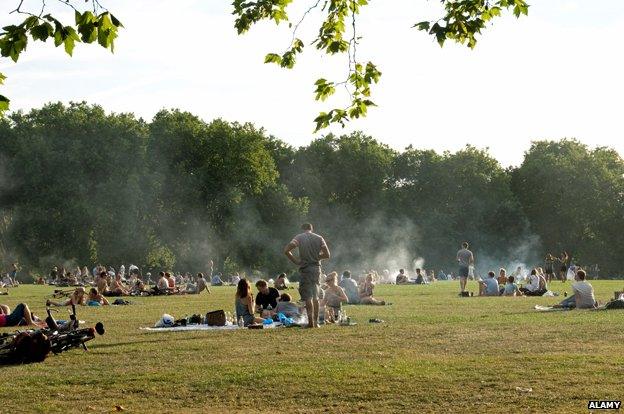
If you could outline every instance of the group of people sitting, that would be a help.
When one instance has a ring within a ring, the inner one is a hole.
[[[277,319],[277,315],[281,313],[290,318],[297,319],[305,314],[305,307],[294,302],[291,294],[279,292],[288,288],[286,274],[280,274],[275,281],[272,288],[266,280],[258,280],[255,284],[257,291],[255,299],[249,282],[245,277],[239,280],[235,295],[235,303],[236,319],[246,326],[256,323],[260,323],[267,318]],[[340,282],[336,271],[322,277],[324,281],[321,285],[319,291],[320,319],[326,323],[335,323],[339,321],[344,312],[341,305],[346,304],[386,305],[385,301],[374,297],[375,282],[373,273],[365,276],[359,283],[351,277],[350,271],[345,271]]]
[[[428,276],[425,271],[419,268],[415,269],[416,275],[414,279],[409,278],[409,277],[404,269],[400,269],[399,273],[396,277],[395,282],[397,285],[418,284],[426,284],[434,282],[438,280],[435,275],[435,271],[430,270]],[[446,275],[443,276],[446,277]]]
[[[478,279],[480,297],[481,296],[542,296],[548,291],[546,279],[542,268],[538,267],[531,270],[530,274],[526,280],[526,286],[517,285],[517,275],[513,275],[507,276],[506,269],[501,268],[497,277],[494,272],[490,271],[485,279]]]
[[[479,281],[479,296],[543,296],[548,290],[545,274],[541,268],[533,268],[527,279],[527,283],[524,287],[517,284],[513,275],[507,277],[505,269],[500,269],[498,277],[494,273],[490,271],[487,278]],[[593,308],[597,306],[593,287],[586,279],[586,272],[583,270],[577,270],[575,276],[575,282],[572,283],[571,287],[573,291],[572,295],[564,299],[561,303],[554,306],[556,308]]]

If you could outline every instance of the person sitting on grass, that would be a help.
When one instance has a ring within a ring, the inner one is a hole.
[[[169,283],[167,278],[165,272],[161,271],[159,273],[159,278],[157,281],[156,286],[154,286],[153,290],[154,294],[159,295],[165,295],[170,293],[169,287]]]
[[[129,292],[125,287],[122,282],[121,278],[121,274],[119,271],[116,275],[114,280],[110,289],[110,295],[115,296],[122,296],[129,295]]]
[[[488,272],[488,277],[484,280],[479,280],[479,296],[499,296],[499,286],[494,272]]]
[[[564,300],[560,303],[552,307],[557,308],[571,308],[583,309],[594,308],[598,305],[595,299],[593,286],[588,282],[586,280],[586,272],[583,270],[577,270],[575,277],[575,282],[571,284],[574,294]]]
[[[500,268],[499,273],[499,275],[497,279],[499,286],[505,286],[508,281],[508,278],[506,274],[506,269],[502,268]]]
[[[174,294],[179,292],[179,287],[176,286],[176,283],[174,277],[172,276],[170,272],[165,272],[165,277],[167,281],[167,288],[170,294]]]
[[[0,305],[0,327],[8,327],[21,325],[36,326],[40,326],[40,321],[30,312],[28,305],[24,303],[21,303],[16,306],[12,313],[8,305]]]
[[[86,292],[84,287],[77,287],[67,300],[64,302],[54,302],[50,300],[46,300],[46,306],[62,306],[81,305],[85,305],[85,300]]]
[[[255,286],[259,290],[255,299],[256,311],[262,315],[266,310],[274,310],[277,306],[277,300],[280,296],[278,290],[268,285],[267,281],[261,279],[256,282]]]
[[[219,273],[215,273],[212,278],[211,281],[211,285],[214,286],[223,286],[224,284],[223,280],[221,278],[221,274]]]
[[[325,321],[331,323],[338,321],[338,317],[342,308],[342,302],[348,302],[348,298],[343,289],[337,285],[337,272],[331,272],[326,278],[327,287],[324,291],[324,302],[327,311],[326,314]]]
[[[109,295],[109,287],[107,279],[108,275],[106,271],[102,271],[99,275],[96,282],[96,286],[101,294],[106,296]]]
[[[277,303],[277,307],[275,308],[274,315],[281,313],[287,317],[295,319],[301,317],[301,309],[296,303],[292,302],[292,297],[287,293],[282,293]]]
[[[281,273],[276,279],[274,283],[274,285],[275,289],[280,290],[287,290],[288,288],[288,281],[287,277],[285,273]]]
[[[196,283],[194,284],[189,283],[187,286],[186,292],[184,293],[193,294],[198,294],[205,290],[210,294],[211,292],[208,287],[208,286],[204,277],[204,274],[200,272],[200,273],[197,274]]]
[[[370,305],[386,305],[385,301],[377,299],[373,296],[373,292],[375,285],[373,278],[373,274],[369,273],[366,278],[360,289],[360,303]]]
[[[420,268],[417,268],[416,271],[416,275],[415,284],[424,284],[426,283],[424,279],[423,275]]]
[[[247,279],[244,278],[239,281],[235,295],[235,305],[237,321],[242,320],[244,326],[248,326],[255,323],[262,323],[263,319],[254,316],[254,300],[250,285]]]
[[[533,268],[529,276],[528,280],[529,284],[527,286],[520,289],[526,296],[542,296],[547,292],[546,286],[546,282],[544,277],[538,274],[538,269]]]
[[[502,295],[505,296],[523,296],[522,292],[518,289],[518,285],[515,283],[515,279],[514,276],[508,276],[507,281],[504,286],[503,289]]]
[[[104,296],[99,293],[98,289],[94,287],[90,289],[87,299],[87,303],[86,301],[87,306],[99,306],[110,305],[109,301]]]
[[[398,285],[409,284],[410,284],[410,281],[408,277],[405,273],[405,270],[400,268],[399,273],[396,277],[395,283]]]
[[[430,269],[428,277],[428,281],[431,283],[436,282],[437,280],[435,276],[435,271]]]
[[[338,285],[344,290],[350,304],[358,304],[360,301],[359,293],[359,289],[357,283],[351,276],[351,271],[347,270],[343,272],[342,279]]]

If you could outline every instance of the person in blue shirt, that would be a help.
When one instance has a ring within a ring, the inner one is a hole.
[[[211,284],[213,286],[223,286],[224,283],[222,279],[221,278],[221,274],[219,273],[215,273],[213,277],[212,275]]]
[[[347,270],[343,272],[342,279],[339,284],[339,285],[345,292],[348,298],[348,302],[351,304],[356,304],[360,302],[359,291],[357,283],[351,276],[351,271]]]
[[[494,272],[490,271],[487,278],[484,280],[479,281],[479,290],[480,288],[479,295],[482,296],[500,296],[499,289],[499,285]]]

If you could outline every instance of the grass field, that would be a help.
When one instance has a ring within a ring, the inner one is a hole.
[[[78,316],[91,324],[103,320],[108,332],[90,343],[90,351],[74,350],[56,356],[52,355],[43,363],[0,368],[4,384],[0,412],[110,412],[119,404],[128,412],[535,412],[587,412],[588,399],[624,400],[624,370],[623,331],[624,311],[575,311],[540,313],[531,310],[535,304],[552,304],[560,298],[458,298],[456,282],[440,282],[427,286],[378,286],[376,294],[394,303],[387,307],[347,306],[347,313],[359,324],[354,327],[324,326],[317,330],[289,329],[153,333],[140,332],[139,327],[152,325],[165,311],[177,317],[216,309],[233,310],[234,287],[213,287],[211,295],[137,298],[131,306],[93,308],[81,306]],[[52,292],[52,287],[24,285],[11,291],[9,296],[0,297],[0,302],[12,306],[26,301],[36,314],[43,314],[44,297]],[[604,302],[624,287],[623,281],[594,281],[597,298]],[[382,324],[367,323],[372,316],[387,321]],[[572,290],[554,283],[553,290]],[[515,387],[532,388],[531,392],[518,391]],[[476,290],[476,283],[470,282],[469,289]]]

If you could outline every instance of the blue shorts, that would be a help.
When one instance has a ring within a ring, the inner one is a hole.
[[[462,278],[467,278],[469,275],[469,267],[465,266],[460,266],[459,269],[458,275]]]

